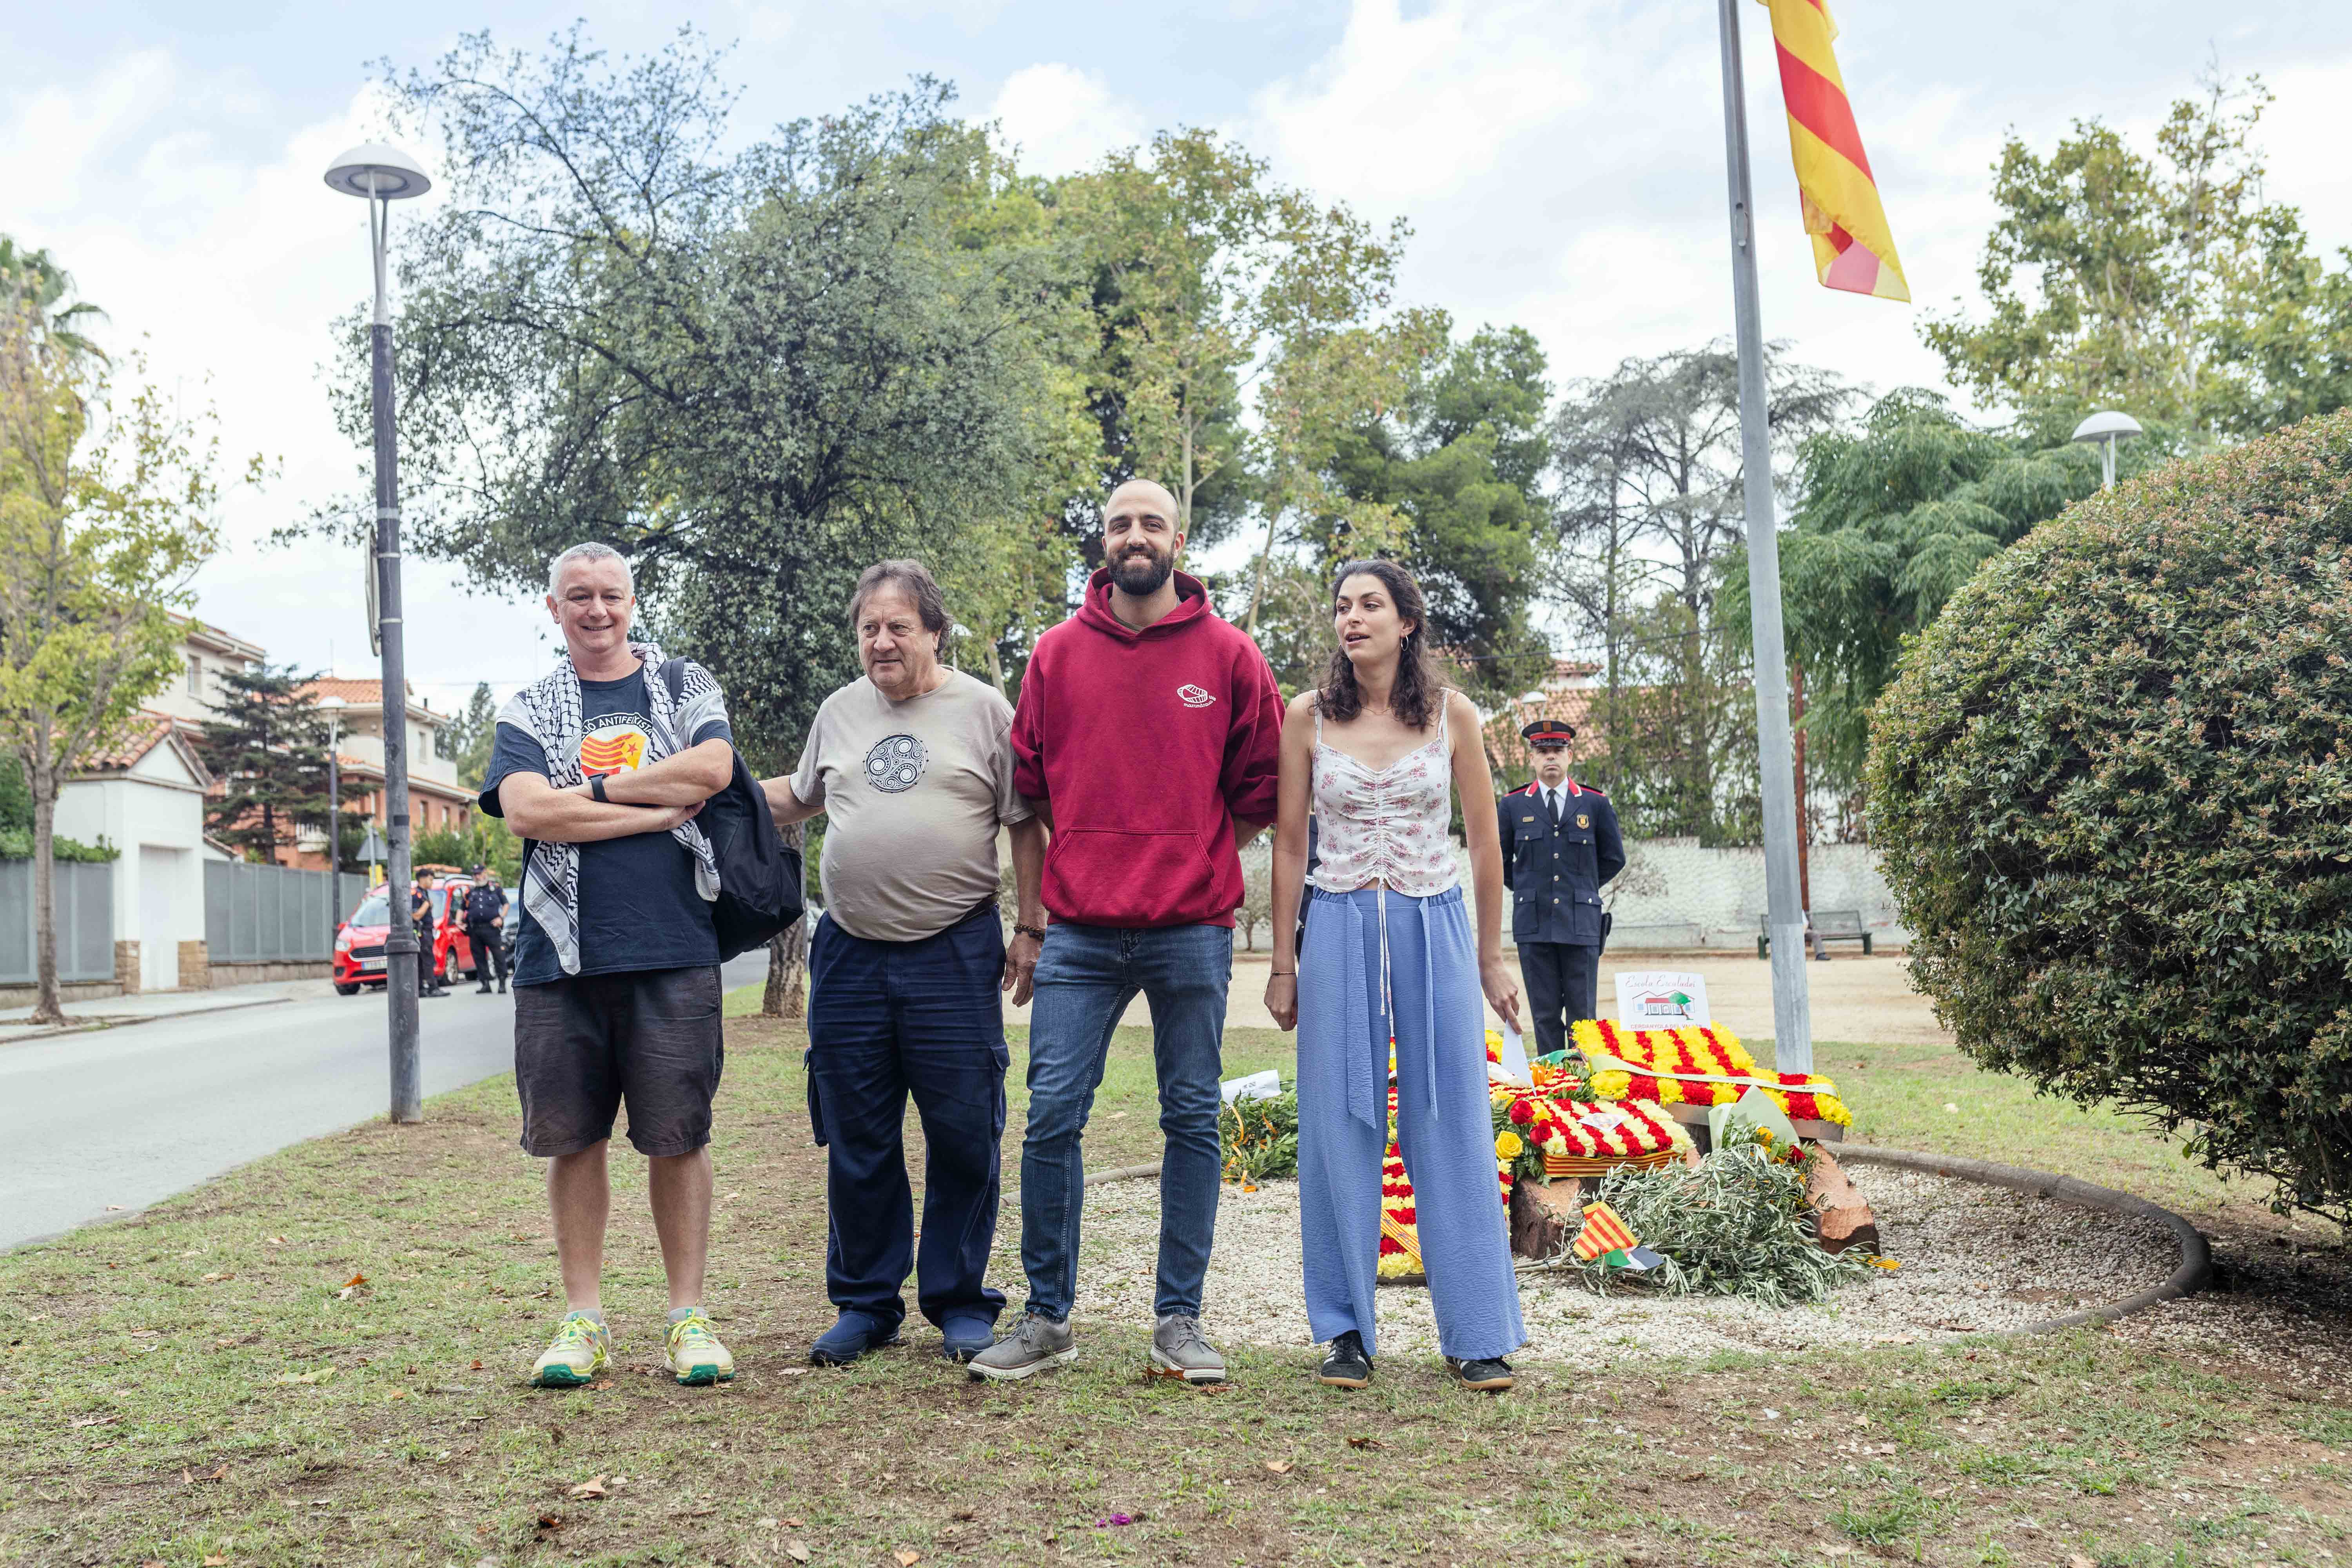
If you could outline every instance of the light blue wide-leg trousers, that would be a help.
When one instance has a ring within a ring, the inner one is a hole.
[[[1527,1343],[1496,1175],[1475,951],[1459,888],[1423,900],[1374,889],[1314,894],[1299,969],[1298,1055],[1299,1159],[1305,1289],[1311,1333],[1319,1343],[1354,1329],[1369,1354],[1376,1352],[1376,1288],[1391,1039],[1396,1040],[1399,1144],[1415,1195],[1418,1235],[1444,1354],[1465,1361],[1507,1355]]]

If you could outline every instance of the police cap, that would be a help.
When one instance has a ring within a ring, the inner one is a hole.
[[[1557,719],[1541,719],[1526,725],[1521,731],[1522,737],[1538,749],[1549,749],[1567,746],[1575,738],[1576,731],[1573,725]]]

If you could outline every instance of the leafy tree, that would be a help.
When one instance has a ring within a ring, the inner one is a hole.
[[[1978,277],[1988,311],[1980,321],[1955,313],[1922,325],[1922,338],[1943,357],[1952,382],[1985,401],[2019,405],[2054,394],[2123,407],[2141,418],[2185,426],[2212,437],[2249,436],[2352,399],[2352,275],[2314,258],[2295,209],[2263,200],[2256,129],[2271,95],[2254,77],[2241,85],[2209,72],[2198,98],[2175,101],[2149,155],[2096,120],[2081,121],[2045,159],[2012,134],[1994,164],[1993,197],[2001,213],[1988,238]]]
[[[478,814],[464,829],[439,829],[421,835],[415,840],[413,858],[415,863],[448,865],[468,869],[479,865],[495,868],[510,889],[520,887],[521,842],[499,818]]]
[[[1738,804],[1754,790],[1752,695],[1746,685],[1747,628],[1717,603],[1726,568],[1744,544],[1745,506],[1736,353],[1721,343],[1649,359],[1628,359],[1608,376],[1572,383],[1551,418],[1552,460],[1561,483],[1549,593],[1567,609],[1575,638],[1602,664],[1595,737],[1600,773],[1631,834],[1695,834],[1709,841],[1745,841],[1750,814]],[[1790,362],[1784,345],[1773,344],[1767,368],[1769,425],[1774,440],[1776,489],[1786,489],[1801,441],[1829,427],[1853,393],[1831,374]]]
[[[1549,531],[1549,508],[1540,485],[1549,455],[1544,355],[1532,332],[1488,327],[1425,361],[1395,419],[1363,418],[1339,445],[1333,464],[1335,489],[1347,498],[1391,507],[1403,521],[1393,552],[1412,570],[1427,598],[1433,639],[1453,652],[1468,684],[1490,695],[1525,690],[1549,671],[1549,648],[1529,621],[1539,582],[1536,568],[1538,540]],[[1350,512],[1349,536],[1327,542],[1327,557],[1360,552]]]
[[[10,237],[0,234],[0,308],[21,307],[32,312],[46,341],[70,359],[102,362],[108,356],[82,328],[107,320],[105,311],[95,303],[76,299],[72,277],[54,261],[46,249],[25,250]]]
[[[1939,394],[1910,387],[1881,398],[1854,429],[1818,433],[1800,448],[1797,508],[1780,541],[1784,621],[1790,658],[1805,674],[1808,766],[1814,784],[1843,793],[1860,789],[1869,711],[1894,674],[1906,638],[1922,629],[1984,562],[2099,485],[2099,462],[2091,448],[2069,441],[2074,409],[2054,405],[2003,429],[1979,429],[1957,416]],[[1727,566],[1722,614],[1734,626],[1749,625],[1745,552]],[[2172,444],[2158,431],[2122,448],[2127,476],[2160,461]]]
[[[857,673],[842,619],[856,570],[880,554],[929,553],[966,519],[1016,514],[1057,393],[1043,345],[1059,312],[1052,247],[995,214],[1034,203],[933,82],[741,144],[730,134],[716,56],[690,31],[651,58],[611,64],[575,30],[542,58],[498,50],[486,34],[467,37],[434,67],[389,83],[395,118],[405,126],[430,115],[446,133],[449,201],[434,221],[404,229],[400,412],[414,548],[459,562],[486,584],[536,589],[550,556],[583,536],[607,540],[629,555],[654,629],[710,665],[727,688],[745,750],[764,765],[785,761],[821,699]],[[369,429],[364,354],[352,353],[336,397],[339,420],[356,443]]]
[[[1263,522],[1262,542],[1246,580],[1247,596],[1235,611],[1245,630],[1257,637],[1280,575],[1276,561],[1288,556],[1318,583],[1336,563],[1351,556],[1397,556],[1406,547],[1410,521],[1393,501],[1347,495],[1337,471],[1338,458],[1363,423],[1393,417],[1409,395],[1418,363],[1443,345],[1446,321],[1440,312],[1409,312],[1394,321],[1322,335],[1282,353],[1262,387],[1256,504]],[[1307,621],[1320,621],[1327,610],[1319,587]]]
[[[221,717],[205,724],[196,745],[207,769],[225,785],[223,794],[206,804],[205,819],[212,837],[244,851],[249,859],[270,864],[299,826],[326,826],[328,723],[307,690],[315,676],[265,663],[252,669],[225,672],[215,708]]]
[[[1086,363],[1090,405],[1102,429],[1102,479],[1110,485],[1135,475],[1163,480],[1177,499],[1181,523],[1197,546],[1224,538],[1258,498],[1245,416],[1253,395],[1281,358],[1304,356],[1333,334],[1366,327],[1387,300],[1403,226],[1378,234],[1342,205],[1319,205],[1308,194],[1271,182],[1265,163],[1207,130],[1160,132],[1149,146],[1112,153],[1097,170],[1059,182],[1055,194],[1057,219],[1079,252],[1097,345]],[[1089,564],[1097,564],[1099,519],[1089,497],[1081,497],[1069,510]]]
[[[464,710],[435,734],[436,755],[457,763],[460,782],[476,787],[486,773],[495,737],[497,703],[487,682],[478,682]]]
[[[60,1022],[54,903],[55,813],[62,785],[89,760],[122,737],[142,703],[179,673],[179,628],[170,613],[191,603],[190,579],[215,548],[217,444],[210,411],[185,421],[149,387],[118,398],[108,368],[50,332],[52,319],[18,298],[0,312],[0,749],[17,759],[31,799],[39,1022]],[[135,381],[146,367],[135,353],[125,367]]]

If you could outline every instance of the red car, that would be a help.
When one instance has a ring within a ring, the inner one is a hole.
[[[356,994],[363,985],[380,987],[386,984],[387,889],[381,887],[372,889],[339,929],[332,957],[332,977],[336,991],[342,995]],[[470,879],[457,877],[437,879],[431,895],[435,925],[434,955],[436,966],[446,984],[455,984],[459,977],[477,978],[476,959],[460,919],[466,895],[472,887]]]

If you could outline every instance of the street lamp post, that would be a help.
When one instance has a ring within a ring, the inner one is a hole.
[[[380,616],[386,832],[388,840],[386,982],[390,1040],[390,1117],[395,1122],[421,1121],[416,939],[404,904],[411,867],[408,803],[407,733],[393,382],[393,340],[386,289],[389,204],[424,195],[431,180],[409,155],[383,143],[355,147],[336,159],[324,176],[331,188],[368,201],[373,275],[373,310],[370,330],[375,494],[375,572]]]
[[[2144,433],[2141,425],[2129,415],[2116,411],[2097,411],[2086,417],[2077,426],[2070,438],[2076,443],[2098,443],[2101,447],[2103,475],[2102,489],[2112,489],[2116,484],[2116,444],[2119,439],[2139,436]]]
[[[338,695],[323,698],[319,706],[329,714],[330,741],[327,752],[329,807],[328,838],[329,882],[327,901],[329,908],[329,952],[332,954],[335,937],[341,927],[342,913],[341,910],[339,747],[341,716],[347,701]]]

